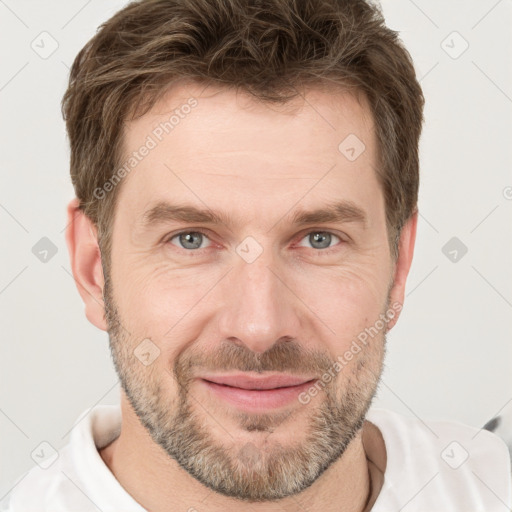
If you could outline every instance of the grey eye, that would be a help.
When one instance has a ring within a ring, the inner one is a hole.
[[[202,244],[207,238],[203,233],[199,232],[183,232],[174,236],[170,239],[171,243],[185,249],[193,250],[202,248]],[[174,239],[178,239],[179,245],[173,242]]]
[[[320,231],[316,231],[308,234],[304,239],[307,239],[312,248],[317,249],[325,249],[330,247],[334,237],[334,239],[342,240],[340,238],[332,233],[328,232]]]

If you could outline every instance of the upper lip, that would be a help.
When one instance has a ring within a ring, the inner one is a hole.
[[[265,390],[283,387],[298,386],[314,379],[311,377],[306,377],[282,374],[278,374],[269,376],[264,376],[252,377],[245,374],[236,374],[232,375],[207,375],[199,377],[204,380],[233,387],[250,390]]]

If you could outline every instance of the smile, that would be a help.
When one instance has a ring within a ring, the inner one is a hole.
[[[280,375],[276,375],[269,377],[252,378],[241,374],[228,376],[211,376],[199,378],[198,382],[217,398],[239,409],[256,412],[282,407],[295,401],[299,403],[298,396],[315,382],[315,378]]]

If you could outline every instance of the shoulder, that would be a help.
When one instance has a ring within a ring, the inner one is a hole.
[[[465,510],[500,511],[512,507],[512,477],[510,456],[506,445],[500,438],[490,432],[454,421],[438,420],[426,420],[416,417],[410,417],[388,410],[375,408],[368,413],[367,420],[378,427],[385,441],[387,462],[382,492],[376,505],[385,502],[386,506],[403,507],[410,500],[407,510],[423,510],[443,506],[443,510]],[[376,512],[382,509],[375,507]]]
[[[0,506],[0,511],[17,512],[44,510],[50,505],[54,511],[66,510],[66,501],[65,497],[75,494],[77,490],[73,483],[73,475],[69,475],[70,448],[69,444],[60,449],[58,458],[49,467],[35,466],[21,476],[13,485],[12,489]]]
[[[118,435],[121,421],[119,406],[105,406],[101,405],[85,411],[79,416],[72,430],[69,442],[51,457],[42,453],[44,458],[12,484],[11,489],[0,505],[0,511],[13,512],[31,512],[49,510],[53,512],[97,510],[111,496],[123,502],[128,500],[116,480],[102,460],[98,450]]]

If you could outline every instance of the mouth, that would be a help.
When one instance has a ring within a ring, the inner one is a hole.
[[[280,374],[269,376],[260,376],[254,377],[243,374],[235,375],[215,375],[203,376],[198,380],[214,397],[240,409],[255,412],[282,407],[295,401],[299,403],[298,399],[299,395],[313,385],[316,379],[308,376],[303,377]]]

